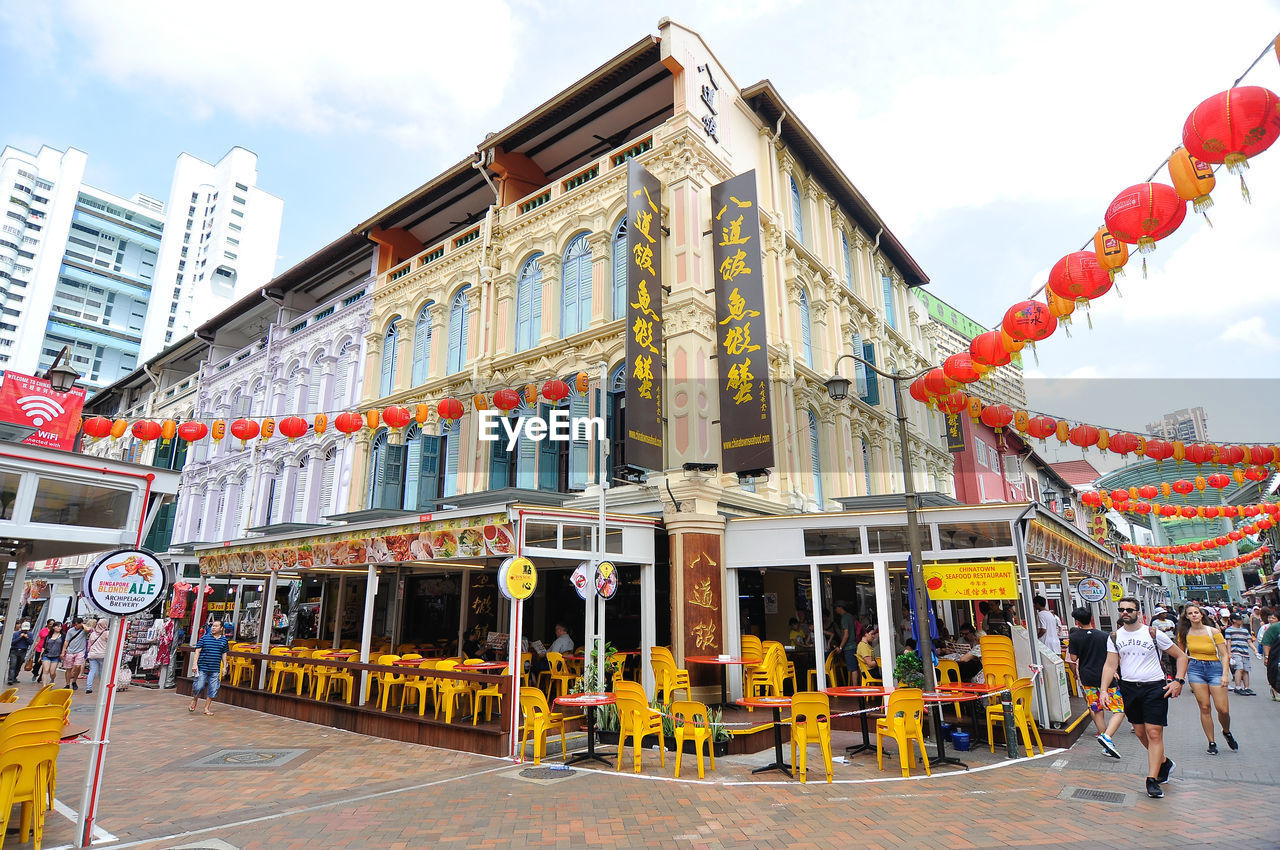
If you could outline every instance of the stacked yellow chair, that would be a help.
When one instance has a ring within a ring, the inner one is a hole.
[[[772,641],[770,646],[766,649],[763,661],[752,669],[747,678],[747,697],[768,696],[782,696],[786,665],[785,653],[781,645]]]
[[[819,742],[823,756],[827,782],[833,782],[833,762],[831,744],[831,723],[830,702],[826,694],[815,692],[805,692],[792,695],[792,725],[791,736],[793,776],[798,774],[802,784],[806,781],[807,765],[807,745],[813,738]]]
[[[898,688],[891,693],[886,708],[886,717],[876,720],[876,742],[878,768],[883,771],[883,738],[893,737],[898,745],[902,776],[910,776],[910,766],[914,761],[914,755],[910,749],[910,743],[914,741],[918,747],[927,775],[931,775],[927,754],[925,753],[922,720],[924,713],[923,691],[917,688]]]
[[[753,635],[743,635],[741,639],[741,659],[749,663],[742,665],[743,685],[744,692],[749,692],[747,682],[753,669],[763,661],[764,655],[761,639]]]
[[[675,777],[679,777],[684,741],[693,740],[697,761],[698,775],[701,780],[705,776],[703,754],[704,744],[713,771],[715,766],[711,724],[707,707],[701,702],[685,700],[672,702],[670,712],[674,720],[676,756]]]
[[[824,669],[826,673],[827,687],[837,687],[841,685],[837,663],[837,658],[838,652],[834,650],[827,655],[824,665]],[[817,674],[816,670],[808,670],[808,676],[807,686],[810,691],[816,690]]]
[[[655,700],[660,700],[666,705],[671,705],[675,691],[684,690],[689,697],[691,684],[688,670],[677,667],[670,649],[655,646],[650,649],[650,661],[655,677]]]
[[[18,701],[18,688],[12,687],[0,693],[0,703],[13,703]]]
[[[520,690],[520,701],[523,720],[521,731],[521,753],[523,754],[531,735],[534,740],[534,764],[538,765],[545,752],[547,733],[558,728],[561,737],[562,751],[562,759],[567,757],[567,747],[564,724],[565,720],[563,713],[550,711],[545,694],[539,688],[523,687]]]
[[[62,706],[55,704],[23,708],[12,713],[0,727],[0,843],[8,826],[14,804],[21,804],[20,827],[20,840],[24,842],[33,837],[36,849],[41,847],[46,812],[52,808],[56,785],[56,763],[66,714]]]
[[[776,648],[780,658],[777,695],[784,696],[785,680],[790,679],[793,693],[798,692],[798,684],[796,680],[796,672],[794,663],[787,658],[784,645],[777,641],[762,641],[762,648],[767,655],[771,649]]]
[[[619,719],[619,729],[617,763],[616,769],[620,771],[627,740],[631,739],[633,748],[635,773],[641,773],[641,751],[643,739],[650,735],[657,735],[661,767],[665,767],[665,741],[661,713],[649,705],[645,691],[638,683],[616,680],[614,685],[617,702],[616,707]]]
[[[1038,745],[1042,755],[1044,750],[1031,709],[1032,687],[1031,678],[1020,678],[1011,685],[1014,725],[1021,732],[1024,744],[1030,755],[1034,753],[1034,745]],[[999,705],[991,705],[986,709],[987,735],[991,750],[994,754],[993,725],[999,723],[1003,729],[1004,720],[1003,707]],[[1004,729],[1005,736],[1011,734],[1010,730]]]

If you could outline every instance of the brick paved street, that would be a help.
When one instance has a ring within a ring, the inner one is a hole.
[[[662,771],[651,752],[645,759],[645,778],[576,769],[568,777],[534,781],[501,760],[384,741],[224,706],[214,718],[188,715],[185,700],[172,693],[133,689],[121,696],[108,761],[99,825],[117,839],[111,846],[162,848],[261,848],[674,846],[696,848],[749,847],[1079,846],[1083,845],[1280,847],[1276,730],[1280,729],[1280,705],[1263,696],[1231,698],[1241,752],[1207,756],[1193,701],[1188,694],[1174,704],[1169,750],[1179,765],[1163,800],[1148,800],[1142,789],[1145,761],[1140,745],[1128,730],[1117,736],[1125,761],[1104,759],[1089,733],[1070,751],[964,774],[950,769],[932,779],[879,781],[896,775],[896,764],[879,774],[872,754],[836,767],[837,785],[815,780],[813,752],[809,785],[803,786],[774,772],[752,779],[748,768],[769,758],[721,758],[705,783],[671,781],[672,762]],[[68,744],[59,762],[58,799],[74,809],[78,802],[87,747]],[[65,816],[52,815],[46,828],[45,847],[65,846],[74,831]],[[1078,788],[1125,793],[1119,805],[1064,799]],[[231,755],[231,765],[193,767],[223,749],[259,751],[275,748],[273,755]],[[82,695],[72,714],[89,721],[91,701]],[[974,766],[1004,761],[971,755]],[[697,776],[686,756],[681,776]]]

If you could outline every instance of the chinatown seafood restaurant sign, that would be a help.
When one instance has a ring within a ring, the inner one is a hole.
[[[1121,568],[1114,562],[1114,556],[1108,557],[1096,552],[1079,541],[1071,539],[1051,527],[1036,521],[1031,521],[1026,540],[1026,551],[1029,556],[1043,559],[1057,566],[1065,566],[1105,581],[1119,581]]]
[[[625,400],[626,411],[625,457],[628,465],[653,470],[664,469],[663,434],[663,403],[664,359],[662,313],[662,267],[663,243],[660,182],[633,159],[627,161],[627,317]]]
[[[85,572],[82,582],[83,597],[92,607],[105,614],[127,616],[144,612],[165,599],[170,582],[166,568],[150,551],[139,549],[125,549],[111,552],[99,557]]]
[[[767,336],[760,241],[760,225],[755,173],[754,169],[711,187],[713,246],[717,333],[722,473],[760,471],[774,466],[768,382]]]
[[[422,522],[362,531],[320,535],[293,540],[231,546],[199,553],[199,565],[202,575],[220,575],[380,563],[443,560],[515,555],[515,535],[506,513]]]

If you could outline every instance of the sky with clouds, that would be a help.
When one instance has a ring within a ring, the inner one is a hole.
[[[1228,15],[1207,15],[1203,3],[1001,2],[802,3],[768,0],[730,4],[674,3],[635,12],[620,4],[472,1],[464,4],[388,2],[364,8],[336,2],[102,3],[79,0],[50,4],[0,0],[0,73],[11,101],[0,117],[0,145],[77,147],[89,153],[88,182],[117,194],[166,197],[174,160],[182,150],[212,162],[237,143],[259,154],[260,186],[285,200],[279,272],[474,150],[479,141],[655,29],[664,13],[700,32],[741,86],[769,77],[930,275],[930,290],[987,325],[1045,281],[1054,261],[1088,241],[1114,195],[1147,177],[1179,142],[1185,116],[1203,99],[1228,87],[1280,30],[1280,6],[1263,0],[1237,0]],[[1082,317],[1027,358],[1031,403],[1043,411],[1137,429],[1174,407],[1204,404],[1215,439],[1276,441],[1280,391],[1280,151],[1259,155],[1247,175],[1253,203],[1243,202],[1236,177],[1220,173],[1210,225],[1195,215],[1148,257],[1146,280],[1136,259],[1118,287],[1092,310],[1092,330]],[[1270,51],[1245,82],[1280,91],[1280,64]]]

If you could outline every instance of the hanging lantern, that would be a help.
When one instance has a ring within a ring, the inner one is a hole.
[[[1269,464],[1275,459],[1275,454],[1272,447],[1259,445],[1251,447],[1248,451],[1248,457],[1251,463],[1258,466]]]
[[[241,418],[236,420],[232,423],[230,428],[232,435],[240,440],[243,448],[247,441],[258,436],[261,430],[259,424],[255,421],[248,419]]]
[[[214,421],[211,427],[211,437],[215,442],[219,442],[225,437],[226,431],[226,425],[225,420],[218,419]]]
[[[209,429],[204,423],[196,421],[188,421],[179,425],[176,432],[178,437],[189,443],[203,439],[209,433]]]
[[[933,368],[922,377],[924,388],[933,396],[940,396],[945,395],[951,392],[953,388],[953,384],[949,381],[945,371],[941,368]]]
[[[983,411],[984,405],[981,399],[974,396],[968,396],[966,404],[968,414],[975,423],[979,421]]]
[[[1219,516],[1220,512],[1219,508],[1216,506],[1205,506],[1204,511],[1204,516],[1209,519],[1215,519]]]
[[[1203,491],[1208,483],[1205,478],[1201,476],[1196,476],[1193,483],[1197,491]]]
[[[1171,484],[1172,490],[1185,498],[1189,494],[1194,490],[1194,486],[1191,481],[1184,479],[1179,479]]]
[[[175,420],[170,419],[166,419],[161,422],[161,428],[160,435],[163,444],[169,444],[176,434],[177,424]]]
[[[949,414],[958,414],[964,410],[968,404],[968,400],[964,393],[957,390],[938,397],[936,400],[937,407],[941,412]]]
[[[1094,253],[1087,251],[1077,251],[1062,257],[1052,268],[1049,275],[1048,288],[1056,295],[1065,300],[1070,300],[1082,306],[1106,293],[1112,287],[1112,279],[1105,269],[1100,266]]]
[[[439,401],[437,405],[437,412],[440,418],[447,421],[454,421],[460,419],[463,414],[463,405],[461,401],[455,398],[447,397]]]
[[[269,439],[275,433],[275,420],[272,418],[265,418],[261,424],[261,438],[264,442]]]
[[[1015,430],[1022,434],[1026,434],[1030,424],[1030,418],[1028,412],[1024,410],[1019,410],[1014,413],[1013,424]]]
[[[1249,196],[1242,172],[1248,168],[1248,157],[1255,156],[1269,148],[1280,135],[1280,112],[1277,95],[1265,88],[1256,86],[1239,86],[1214,95],[1200,103],[1187,118],[1183,130],[1183,144],[1190,155],[1210,164],[1225,164],[1231,174],[1240,174],[1242,193],[1247,201]]]
[[[1198,466],[1203,464],[1212,462],[1216,454],[1215,448],[1210,445],[1196,443],[1184,447],[1184,458],[1188,461]]]
[[[1066,420],[1059,420],[1055,427],[1055,435],[1061,444],[1064,445],[1069,441],[1071,427]]]
[[[1108,448],[1110,437],[1109,431],[1106,429],[1098,429],[1098,438],[1096,445],[1100,451],[1104,451]]]
[[[349,411],[338,414],[335,418],[334,423],[335,429],[344,434],[349,436],[360,430],[364,425],[364,419],[357,413]]]
[[[568,397],[570,391],[568,386],[564,381],[557,379],[552,379],[544,383],[542,390],[542,396],[556,405]]]
[[[390,428],[397,429],[401,429],[407,426],[413,419],[408,409],[402,406],[397,405],[393,405],[386,408],[382,411],[382,421]]]
[[[475,394],[472,399],[474,409],[478,411],[484,411],[489,409],[489,404],[487,396],[483,394]]]
[[[112,421],[104,417],[96,416],[83,421],[82,426],[82,431],[88,436],[94,439],[101,439],[110,435],[112,428]]]
[[[1244,535],[1239,531],[1233,530],[1227,534],[1228,539],[1233,542],[1237,542],[1243,539]]]
[[[1197,509],[1192,506],[1182,506],[1179,510],[1180,517],[1188,519],[1195,518],[1197,514]]]
[[[538,389],[536,384],[530,383],[525,385],[523,392],[523,399],[526,406],[532,409],[535,408],[538,402]]]
[[[1032,437],[1042,441],[1056,432],[1058,424],[1055,420],[1047,416],[1040,415],[1032,418],[1028,423],[1027,430],[1027,434]]]
[[[1192,202],[1194,212],[1204,214],[1208,222],[1206,210],[1214,204],[1210,194],[1216,183],[1211,165],[1189,154],[1185,147],[1180,147],[1171,154],[1168,164],[1169,176],[1180,199]]]
[[[1087,491],[1081,494],[1081,501],[1085,506],[1098,508],[1101,504],[1101,498],[1099,494],[1093,491]]]
[[[981,374],[977,371],[972,355],[966,351],[951,355],[944,361],[942,369],[946,377],[958,384],[967,384],[976,382],[981,378]]]
[[[991,428],[998,434],[1013,420],[1014,413],[1008,405],[998,404],[985,407],[981,413],[981,422]]]
[[[993,368],[1008,364],[1011,360],[1010,354],[1003,344],[1000,331],[996,330],[979,334],[970,343],[969,350],[974,362],[988,368]]]
[[[375,431],[379,428],[380,418],[379,411],[376,409],[371,409],[365,412],[364,416],[366,424],[370,431]]]
[[[1119,455],[1126,455],[1136,450],[1138,446],[1138,438],[1134,435],[1130,433],[1122,432],[1111,437],[1108,444],[1108,450]]]
[[[315,434],[318,435],[322,435],[327,430],[328,420],[327,414],[320,413],[315,415],[312,426]]]
[[[128,421],[123,418],[117,418],[112,423],[110,434],[113,439],[119,439],[128,429]]]
[[[909,393],[912,398],[921,403],[928,405],[933,401],[932,397],[924,385],[923,381],[923,377],[914,380],[909,386]]]
[[[1092,425],[1083,424],[1071,429],[1069,435],[1069,441],[1083,450],[1089,447],[1096,445],[1098,438],[1098,429]]]
[[[1166,482],[1162,482],[1159,486],[1162,494],[1166,499],[1170,496],[1172,491],[1170,484]]]
[[[279,432],[286,437],[291,444],[296,439],[305,435],[308,427],[305,419],[295,416],[290,416],[282,419],[279,424]]]
[[[584,371],[577,373],[575,384],[575,388],[579,394],[585,394],[588,390],[590,386],[590,378],[588,373]]]
[[[1057,327],[1057,321],[1050,313],[1046,304],[1032,299],[1012,305],[1006,313],[1003,322],[1003,328],[1010,338],[1020,342],[1036,342],[1048,338]]]
[[[1120,489],[1116,489],[1111,491],[1110,495],[1113,502],[1120,503],[1124,503],[1128,501],[1130,497],[1130,495],[1127,490]]]
[[[1156,438],[1146,440],[1145,456],[1159,463],[1170,458],[1173,454],[1173,450],[1172,446],[1167,440]]]
[[[1248,505],[1243,507],[1242,511],[1244,515],[1249,518],[1254,518],[1258,516],[1261,511],[1257,505]],[[1254,531],[1249,533],[1255,533]]]
[[[158,438],[161,433],[161,426],[156,422],[149,420],[141,420],[133,424],[131,431],[134,437],[144,442],[149,442]]]
[[[1025,340],[1019,340],[1012,337],[1002,328],[1000,329],[1001,343],[1007,353],[1011,355],[1021,352],[1027,343]]]
[[[1113,281],[1118,274],[1123,274],[1123,266],[1127,263],[1129,254],[1127,245],[1116,237],[1104,226],[1099,228],[1094,235],[1094,253],[1100,267],[1106,270]]]
[[[1152,508],[1150,504],[1145,502],[1139,502],[1133,506],[1133,510],[1140,515],[1146,515],[1150,513]]]
[[[520,405],[520,395],[513,389],[505,388],[495,392],[493,398],[493,406],[507,413]]]
[[[1069,336],[1070,332],[1067,326],[1070,325],[1070,318],[1076,307],[1076,303],[1072,300],[1060,297],[1047,287],[1044,293],[1047,305],[1052,316],[1064,325],[1064,330]]]
[[[1162,517],[1171,517],[1176,515],[1178,509],[1175,506],[1166,504],[1159,507],[1159,512]]]
[[[1218,446],[1217,457],[1217,462],[1223,465],[1232,466],[1240,463],[1246,458],[1246,452],[1243,447],[1234,445]]]
[[[1248,480],[1258,482],[1265,480],[1270,475],[1264,466],[1251,466],[1244,470],[1244,477]]]
[[[1155,242],[1173,233],[1183,222],[1186,212],[1186,202],[1180,199],[1173,187],[1159,183],[1142,183],[1127,188],[1117,195],[1108,208],[1105,217],[1107,227],[1118,239],[1130,244],[1136,244],[1140,252],[1147,253],[1155,250]]]
[[[419,403],[415,405],[414,419],[417,424],[422,425],[426,423],[430,417],[430,405],[425,403]]]

